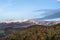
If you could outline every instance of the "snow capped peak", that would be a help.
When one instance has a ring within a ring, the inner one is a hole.
[[[27,19],[20,20],[16,20],[10,19],[8,20],[7,20],[0,22],[1,23],[8,23],[15,22],[13,23],[17,22],[21,22],[19,23],[27,21]]]
[[[24,23],[22,22],[27,23],[29,23],[37,25],[47,25],[45,26],[50,25],[54,25],[60,23],[60,21],[49,21],[41,20],[29,19],[30,20],[26,19],[21,20],[17,20],[9,19],[11,20],[7,20],[0,22],[1,23],[18,23],[16,22],[20,23]]]

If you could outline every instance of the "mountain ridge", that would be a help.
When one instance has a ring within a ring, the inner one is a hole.
[[[0,22],[0,29],[8,27],[19,28],[23,28],[33,25],[37,25],[50,26],[55,25],[59,23],[60,23],[60,21],[50,21],[38,20],[30,19],[28,20],[9,20],[2,22]]]

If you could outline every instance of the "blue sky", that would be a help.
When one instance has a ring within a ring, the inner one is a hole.
[[[0,22],[1,20],[12,19],[29,19],[36,18],[40,18],[44,17],[44,12],[43,12],[39,11],[41,12],[36,12],[36,10],[49,9],[59,9],[60,7],[60,1],[58,0],[0,0]],[[46,12],[45,15],[47,15]]]

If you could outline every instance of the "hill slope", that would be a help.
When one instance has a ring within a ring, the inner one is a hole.
[[[16,30],[18,31],[14,32],[13,33],[1,38],[0,39],[1,40],[60,40],[60,24],[56,24],[58,25],[50,26],[49,27],[47,26],[35,25],[33,25],[29,27],[25,28],[21,30]]]

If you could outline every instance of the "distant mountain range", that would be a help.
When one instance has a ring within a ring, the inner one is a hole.
[[[29,20],[8,20],[1,22],[0,23],[0,29],[9,27],[16,28],[20,28],[27,27],[33,25],[38,25],[49,26],[54,25],[60,23],[60,21],[47,21],[41,20],[31,19]]]

